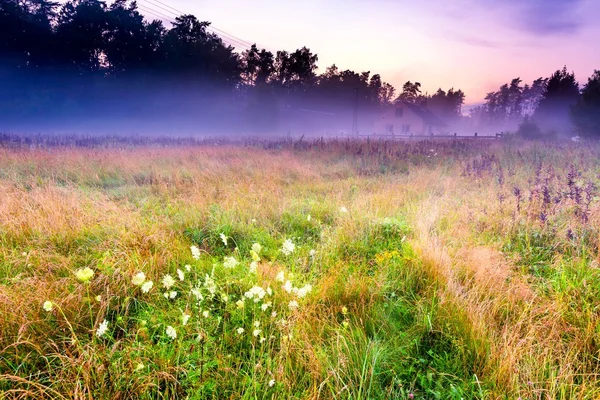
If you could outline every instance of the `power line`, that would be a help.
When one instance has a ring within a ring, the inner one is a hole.
[[[149,5],[142,6],[138,5],[138,7],[143,7],[147,13],[148,12],[155,16],[159,15],[166,19],[168,22],[173,23],[174,16],[168,16],[162,12],[152,7],[157,7],[162,10],[172,14],[176,17],[186,14],[182,11],[170,6],[159,0],[141,0],[149,4]],[[253,44],[229,33],[213,26],[210,26],[206,29],[218,32],[222,41],[231,46],[246,49],[250,48]]]

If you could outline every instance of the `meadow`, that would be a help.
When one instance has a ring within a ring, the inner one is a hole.
[[[232,143],[172,142],[50,143],[13,141],[0,150],[0,399],[600,399],[600,306],[599,225],[600,143],[479,141],[398,142],[335,140]]]

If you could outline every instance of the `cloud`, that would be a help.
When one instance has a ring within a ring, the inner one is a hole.
[[[577,33],[583,26],[585,21],[577,12],[583,0],[504,0],[502,3],[506,9],[508,18],[513,21],[512,24],[515,28],[537,36],[566,35],[571,35]],[[487,0],[486,3],[492,3],[497,4],[495,0]]]
[[[449,32],[448,34],[460,42],[465,43],[472,46],[479,47],[485,47],[489,49],[500,49],[505,47],[508,45],[493,40],[489,40],[483,37],[478,37],[466,34],[459,33],[453,32]]]
[[[473,46],[478,47],[493,48],[491,49],[503,48],[507,46],[502,43],[490,40],[480,37],[475,37],[475,36],[458,33],[450,33],[450,35],[460,42]]]

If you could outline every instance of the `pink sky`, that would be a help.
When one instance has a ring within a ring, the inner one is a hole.
[[[542,76],[546,77],[564,65],[575,72],[580,82],[585,82],[595,69],[600,69],[600,25],[594,23],[600,10],[600,1],[594,0],[317,0],[290,1],[285,0],[160,0],[165,4],[213,23],[215,27],[274,52],[282,49],[292,51],[305,45],[318,54],[320,70],[334,63],[340,68],[378,73],[399,90],[406,80],[421,82],[424,91],[433,92],[439,88],[459,88],[467,93],[466,104],[480,103],[486,93],[515,77],[521,77],[526,83]],[[152,4],[152,0],[138,0],[139,5],[172,15]]]

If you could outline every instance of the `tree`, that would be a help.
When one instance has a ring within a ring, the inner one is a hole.
[[[416,104],[420,100],[422,99],[421,94],[421,83],[417,82],[413,83],[408,81],[403,85],[402,92],[395,101],[404,101],[410,103]]]
[[[453,87],[446,92],[440,88],[435,94],[427,98],[427,107],[443,119],[447,121],[460,117],[462,112],[462,105],[464,104],[465,94],[460,89],[455,91]]]
[[[576,105],[572,108],[572,119],[579,134],[583,136],[594,137],[600,136],[600,70],[595,70],[592,76],[588,78],[588,82],[584,86],[581,92],[581,97]]]
[[[270,52],[263,49],[259,51],[255,43],[249,49],[243,52],[240,59],[241,63],[241,74],[243,82],[248,85],[263,85],[270,81],[275,70],[274,59],[273,53]]]
[[[570,119],[570,108],[577,103],[580,97],[579,86],[574,74],[568,72],[565,65],[562,70],[557,70],[548,80],[537,108],[533,116],[535,121],[543,131],[554,131],[560,133],[567,133],[571,131],[573,126]]]

